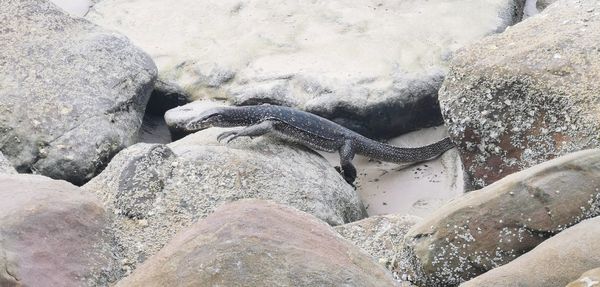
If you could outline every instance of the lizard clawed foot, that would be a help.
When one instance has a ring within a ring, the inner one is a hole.
[[[229,137],[226,142],[227,143],[231,142],[232,140],[240,136],[238,131],[227,131],[222,133],[217,137],[217,141],[220,142],[224,139],[225,139]]]
[[[354,188],[356,188],[354,182],[356,179],[357,175],[355,169],[354,172],[350,171],[346,171],[341,168],[343,167],[338,166],[334,166],[335,170],[344,178],[346,182],[352,186]]]

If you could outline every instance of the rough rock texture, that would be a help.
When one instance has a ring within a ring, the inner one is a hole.
[[[112,238],[107,228],[110,226],[107,215],[100,201],[92,194],[82,191],[75,186],[64,181],[59,181],[36,175],[0,175],[0,261],[0,286],[106,286],[120,277],[120,270],[111,250]]]
[[[453,58],[450,71],[440,91],[440,103],[451,137],[457,142],[470,183],[477,187],[483,187],[507,175],[569,152],[600,146],[600,80],[600,50],[597,45],[600,41],[600,0],[581,1],[567,0],[555,3],[538,15],[510,28],[506,32],[489,37],[457,53]]]
[[[508,264],[490,271],[476,278],[461,285],[461,287],[473,287],[486,286],[505,287],[522,286],[533,287],[564,286],[587,270],[600,266],[600,239],[600,216],[582,222],[565,230],[544,242],[537,247]],[[595,285],[582,285],[586,287]]]
[[[158,66],[163,79],[177,83],[195,99],[210,98],[228,99],[235,104],[272,103],[293,106],[327,117],[370,136],[393,136],[407,131],[442,122],[436,97],[446,69],[446,61],[457,48],[488,34],[501,31],[516,20],[517,0],[441,0],[419,1],[412,0],[350,1],[260,1],[219,0],[211,1],[181,0],[175,4],[167,0],[105,0],[94,6],[87,18],[101,25],[123,32],[152,55]]]
[[[243,200],[224,205],[207,218],[193,225],[177,235],[159,252],[150,258],[131,275],[120,282],[117,286],[171,286],[177,282],[185,282],[185,286],[394,286],[395,282],[387,270],[378,264],[369,256],[342,238],[330,227],[315,217],[290,207],[263,200]]]
[[[44,0],[5,0],[0,7],[0,41],[2,48],[0,55],[0,149],[20,172],[37,172],[54,178],[65,179],[76,184],[82,184],[100,171],[119,150],[133,143],[142,121],[143,112],[157,72],[152,60],[121,35],[107,31],[81,18],[72,18],[53,4]]]
[[[409,230],[406,236],[405,254],[411,262],[417,280],[425,286],[453,286],[470,279],[491,269],[509,262],[518,256],[532,249],[543,241],[564,229],[583,220],[600,214],[600,149],[582,151],[564,156],[509,176],[481,190],[471,192],[450,202]]]
[[[409,228],[419,222],[421,218],[415,216],[405,215],[403,216],[391,214],[385,215],[373,216],[359,221],[335,227],[335,229],[339,234],[367,252],[381,264],[392,271],[394,275],[397,279],[405,280],[409,279],[405,271],[407,264],[400,261],[405,256],[399,255],[402,250],[403,239]]]
[[[565,287],[596,287],[600,286],[600,268],[595,268],[584,273],[576,280],[570,283]]]
[[[4,156],[0,150],[0,174],[13,174],[17,173],[15,169],[13,168],[11,164]]]
[[[178,230],[209,214],[220,204],[244,198],[256,198],[269,199],[290,205],[307,212],[333,225],[343,224],[364,218],[366,213],[356,193],[322,157],[303,148],[280,144],[264,139],[255,140],[243,139],[237,140],[225,146],[217,142],[216,137],[223,129],[208,129],[168,145],[150,144],[137,144],[126,149],[117,155],[103,172],[83,187],[100,194],[109,210],[116,214],[115,231],[130,264],[144,261],[146,257],[157,252]]]

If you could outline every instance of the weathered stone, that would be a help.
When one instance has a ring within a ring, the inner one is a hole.
[[[491,269],[507,263],[526,252],[560,231],[583,220],[600,214],[600,149],[582,151],[564,156],[511,175],[483,189],[469,193],[450,202],[409,230],[406,239],[405,253],[410,261],[415,274],[414,278],[426,286],[453,286],[470,279]],[[496,286],[483,284],[478,286]]]
[[[570,283],[565,287],[596,287],[600,286],[600,268],[595,268],[584,273],[576,280]]]
[[[0,7],[0,14],[2,50],[0,54],[0,149],[20,172],[37,172],[54,178],[65,179],[76,184],[82,184],[98,173],[119,150],[135,142],[147,100],[156,76],[156,67],[148,56],[130,43],[124,36],[103,29],[80,18],[72,18],[53,4],[45,0],[5,0]]]
[[[507,175],[567,153],[600,146],[600,81],[594,80],[600,78],[600,22],[599,0],[582,1],[566,0],[555,3],[538,15],[520,23],[500,34],[488,37],[454,55],[449,73],[440,92],[440,103],[451,137],[456,141],[470,181],[476,188],[485,186]]]
[[[185,282],[186,286],[379,286],[394,286],[395,283],[390,273],[362,251],[343,239],[330,227],[316,218],[293,208],[262,200],[241,200],[221,206],[215,213],[178,234],[163,248],[155,255],[151,257],[128,277],[121,281],[117,286],[171,286],[177,282]]]
[[[0,174],[13,174],[17,173],[15,169],[13,168],[11,164],[4,156],[0,150]]]
[[[0,239],[0,286],[106,286],[120,277],[120,271],[111,246],[113,242],[109,230],[108,217],[100,201],[92,194],[84,192],[75,186],[64,181],[59,181],[36,175],[10,175],[0,174]]]
[[[158,66],[163,80],[177,83],[196,100],[209,98],[228,99],[234,104],[272,103],[297,107],[334,120],[371,137],[389,137],[426,126],[436,125],[442,122],[436,95],[445,74],[447,60],[456,49],[485,35],[503,30],[518,19],[518,1],[508,0],[457,1],[451,0],[407,1],[384,0],[376,2],[330,0],[325,2],[279,0],[270,2],[229,0],[208,1],[180,0],[175,4],[167,0],[104,0],[92,8],[87,18],[101,25],[123,32],[152,55]]]
[[[144,261],[148,256],[157,252],[176,232],[211,213],[219,204],[244,198],[256,198],[269,199],[292,206],[309,213],[333,225],[337,225],[365,218],[366,213],[356,193],[322,157],[306,149],[274,142],[267,139],[239,139],[225,146],[216,141],[216,136],[224,130],[212,128],[192,135],[168,145],[137,144],[126,149],[117,155],[103,172],[83,187],[100,194],[109,210],[116,214],[115,231],[128,259],[131,264]]]
[[[381,264],[393,272],[394,278],[404,281],[409,279],[406,273],[407,263],[400,261],[406,257],[401,255],[402,250],[403,239],[409,228],[419,222],[421,218],[414,216],[406,215],[402,216],[396,215],[377,215],[355,222],[342,225],[335,227],[336,231],[345,238],[364,250],[377,260]]]
[[[522,286],[533,287],[564,286],[583,272],[600,265],[600,239],[600,216],[584,221],[563,231],[542,243],[537,247],[506,265],[499,267],[461,285],[461,287],[473,287],[486,286],[505,287]],[[595,285],[581,285],[584,286],[597,286]]]

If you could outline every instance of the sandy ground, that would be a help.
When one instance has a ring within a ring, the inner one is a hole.
[[[457,150],[453,149],[436,159],[413,165],[402,165],[371,160],[365,157],[357,156],[353,162],[357,168],[359,175],[357,182],[357,190],[370,215],[388,214],[392,213],[414,215],[423,217],[429,214],[446,202],[463,193],[463,178],[462,167]],[[444,127],[435,127],[414,132],[392,139],[388,143],[402,147],[415,147],[429,144],[443,138],[447,135]],[[339,158],[337,154],[321,153],[334,165],[339,165]]]

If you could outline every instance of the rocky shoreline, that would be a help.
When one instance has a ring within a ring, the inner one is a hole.
[[[87,1],[11,0],[0,5],[0,204],[0,286],[546,286],[600,286],[600,124],[600,0],[364,1],[223,1],[111,0]],[[353,187],[335,170],[339,158],[273,137],[241,138],[229,143],[216,141],[222,128],[211,128],[189,135],[183,127],[193,117],[213,106],[266,104],[284,105],[311,112],[368,136],[400,146],[423,146],[448,135],[457,146],[439,158],[415,165],[398,165],[357,157],[358,180]]]

